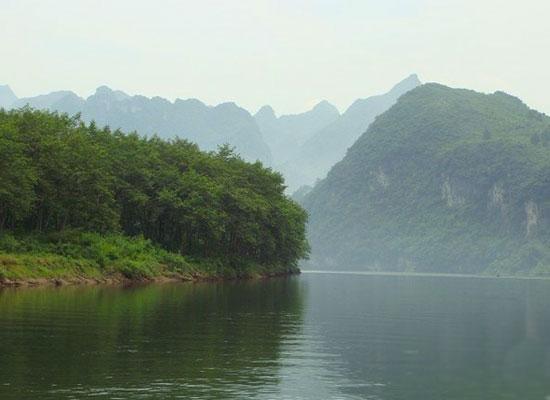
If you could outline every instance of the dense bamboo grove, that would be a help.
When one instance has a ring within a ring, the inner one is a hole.
[[[143,236],[168,250],[194,257],[223,259],[231,263],[250,262],[266,265],[295,265],[299,259],[307,255],[308,247],[305,237],[306,213],[295,203],[284,195],[284,183],[281,175],[263,167],[261,163],[246,163],[225,145],[213,153],[201,152],[196,145],[180,139],[167,141],[154,137],[149,138],[85,124],[79,118],[25,108],[8,112],[0,110],[0,230],[18,233],[59,232],[70,230],[104,233],[122,233],[129,236]]]

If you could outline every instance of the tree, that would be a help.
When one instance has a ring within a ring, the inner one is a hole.
[[[35,200],[35,196],[33,188],[36,181],[36,171],[31,164],[24,152],[24,146],[17,142],[13,126],[5,121],[5,112],[0,110],[0,120],[5,123],[0,123],[0,231],[4,228],[8,221],[13,225],[23,219],[30,211]]]

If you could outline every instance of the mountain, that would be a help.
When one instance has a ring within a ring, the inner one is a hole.
[[[276,116],[274,110],[269,106],[262,107],[254,116],[265,140],[271,149],[275,165],[282,164],[295,156],[300,146],[318,131],[336,120],[341,115],[336,107],[326,101],[322,101],[310,110],[300,114]]]
[[[294,192],[292,193],[291,198],[295,201],[300,204],[304,201],[305,197],[310,193],[313,188],[312,186],[307,185],[303,185],[298,189]]]
[[[0,108],[10,108],[11,105],[17,101],[17,97],[8,85],[0,85]]]
[[[488,95],[461,89],[453,89],[437,84],[426,84],[403,95],[391,109],[379,117],[348,151],[344,159],[335,165],[326,177],[302,200],[310,215],[309,231],[314,265],[334,268],[465,273],[534,274],[550,273],[550,117],[529,108],[518,99],[501,92]]]
[[[220,145],[227,143],[235,147],[237,152],[245,159],[251,161],[259,160],[268,165],[271,165],[271,154],[253,117],[245,110],[232,103],[226,103],[213,107],[194,99],[186,100],[177,99],[174,103],[160,97],[131,96],[121,91],[116,91],[101,85],[92,96],[84,100],[71,91],[60,91],[34,97],[21,99],[14,104],[17,108],[27,104],[35,108],[52,110],[73,114],[80,113],[85,122],[95,121],[99,126],[108,125],[113,129],[120,129],[124,131],[136,131],[144,135],[156,134],[164,138],[182,137],[196,143],[204,150],[214,150]]]
[[[82,111],[85,105],[85,101],[73,92],[69,91],[57,91],[44,95],[40,95],[33,97],[22,98],[12,104],[12,108],[19,108],[27,105],[33,108],[54,111],[59,111],[72,114]]]
[[[293,190],[303,185],[312,185],[318,178],[323,178],[334,164],[343,158],[347,150],[371,124],[377,116],[389,109],[397,100],[400,96],[421,84],[417,76],[413,74],[397,84],[390,91],[385,94],[357,100],[337,119],[318,131],[302,144],[293,158],[279,167],[287,179],[288,186]]]

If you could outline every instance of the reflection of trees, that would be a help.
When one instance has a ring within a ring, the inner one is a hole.
[[[315,312],[308,312],[308,324],[324,323],[323,335],[326,350],[340,355],[347,371],[345,375],[353,379],[357,386],[351,385],[343,389],[345,394],[363,396],[372,395],[387,399],[484,399],[501,398],[505,392],[510,398],[544,398],[550,394],[550,314],[547,309],[550,302],[550,281],[530,281],[456,278],[357,276],[310,276],[308,303],[315,304]]]
[[[133,398],[137,395],[193,396],[201,393],[204,398],[226,398],[246,396],[254,394],[262,385],[275,384],[276,374],[265,372],[278,367],[281,338],[298,330],[301,322],[302,302],[296,280],[283,279],[259,282],[183,285],[155,285],[121,290],[114,288],[77,288],[0,291],[0,398],[45,398],[48,390],[50,398],[68,398],[70,393],[83,397],[92,394],[98,395],[102,389],[123,398]]]

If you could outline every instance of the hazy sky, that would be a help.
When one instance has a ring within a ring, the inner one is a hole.
[[[134,94],[159,95],[170,99],[196,97],[210,104],[233,101],[253,112],[268,102],[279,113],[300,112],[322,99],[327,99],[343,110],[355,99],[384,91],[409,74],[416,71],[423,81],[431,81],[488,92],[503,90],[521,98],[530,106],[550,114],[550,0],[163,0],[0,0],[0,32],[2,39],[0,66],[0,83],[8,83],[19,97],[68,88],[86,97],[102,84]]]

